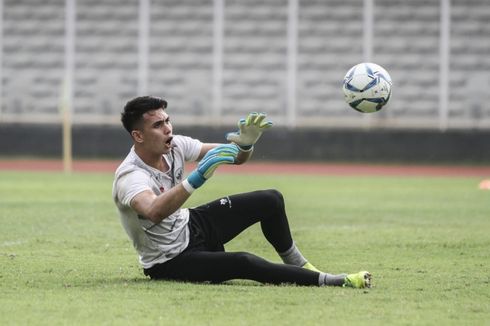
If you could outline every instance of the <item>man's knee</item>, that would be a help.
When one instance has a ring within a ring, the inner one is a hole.
[[[269,190],[264,190],[264,196],[266,197],[269,204],[277,209],[283,210],[285,206],[284,199],[284,198],[281,192],[275,189],[267,189]]]
[[[237,252],[235,253],[234,254],[234,260],[236,265],[243,269],[252,269],[256,267],[260,264],[262,263],[262,258],[259,257],[254,255],[247,252]]]

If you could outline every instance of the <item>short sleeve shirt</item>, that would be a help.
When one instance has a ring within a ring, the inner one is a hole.
[[[173,153],[164,154],[163,158],[170,168],[166,173],[149,166],[142,161],[135,152],[133,147],[125,159],[116,170],[113,186],[113,198],[118,209],[121,222],[139,256],[139,261],[143,268],[149,268],[156,264],[170,260],[179,254],[187,247],[189,240],[189,231],[188,227],[189,211],[185,208],[180,208],[157,224],[142,216],[132,209],[131,202],[136,195],[147,190],[151,190],[157,195],[167,191],[182,181],[184,172],[184,164],[188,161],[196,161],[203,145],[199,140],[188,137],[176,135],[173,139]]]

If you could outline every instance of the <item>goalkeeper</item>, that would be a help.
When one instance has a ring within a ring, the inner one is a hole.
[[[263,190],[227,196],[194,208],[184,208],[183,206],[192,193],[202,187],[220,165],[225,164],[239,165],[247,161],[251,156],[253,148],[263,131],[271,127],[272,123],[265,120],[265,114],[252,113],[238,123],[238,131],[227,135],[228,144],[203,143],[193,138],[173,134],[173,129],[167,110],[167,101],[157,97],[145,96],[133,99],[126,104],[121,118],[123,125],[132,137],[133,145],[128,155],[116,171],[113,186],[113,198],[117,206],[122,224],[137,252],[145,274],[152,279],[162,279],[198,282],[221,282],[233,279],[249,279],[264,283],[278,284],[285,283],[320,286],[329,285],[362,288],[370,286],[370,275],[367,271],[351,274],[330,274],[319,271],[302,255],[292,238],[287,219],[283,197],[277,190]],[[258,222],[266,239],[274,248],[285,264],[273,263],[247,252],[225,252],[224,245],[250,226]],[[184,164],[188,161],[199,161],[195,170],[184,179]]]

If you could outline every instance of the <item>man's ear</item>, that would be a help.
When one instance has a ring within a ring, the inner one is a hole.
[[[131,131],[131,135],[134,141],[138,143],[142,143],[144,139],[143,134],[140,130],[136,130]]]

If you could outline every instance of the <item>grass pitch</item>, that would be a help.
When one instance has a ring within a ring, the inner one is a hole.
[[[482,325],[490,322],[490,245],[489,192],[477,190],[478,178],[466,178],[258,176],[217,175],[191,197],[190,205],[196,205],[228,194],[264,188],[276,188],[283,192],[294,238],[305,256],[318,267],[331,272],[353,272],[365,269],[373,273],[374,288],[368,290],[264,285],[249,281],[232,281],[219,285],[148,281],[143,275],[135,253],[120,224],[111,197],[112,174],[75,174],[70,176],[58,173],[0,172],[0,325],[7,325],[110,324],[125,325],[344,325],[362,324],[385,325],[423,324],[428,325]],[[247,250],[279,263],[279,258],[263,238],[259,227],[254,226],[227,245],[227,250]]]

